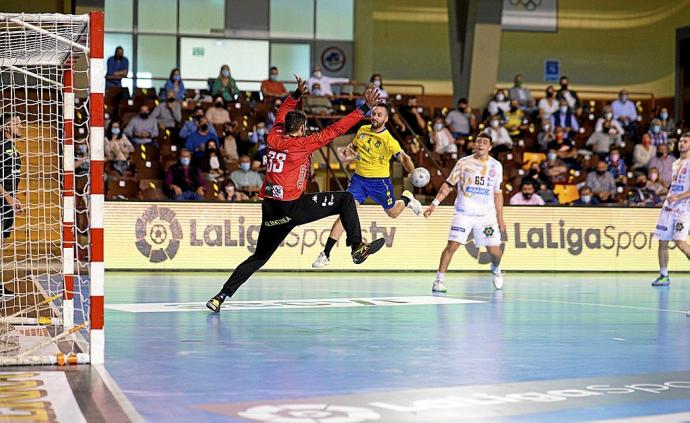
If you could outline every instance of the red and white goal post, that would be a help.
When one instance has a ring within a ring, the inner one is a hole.
[[[0,13],[0,173],[2,225],[0,272],[2,276],[2,297],[0,301],[0,365],[104,363],[104,259],[103,236],[104,212],[104,20],[102,11],[81,15]]]

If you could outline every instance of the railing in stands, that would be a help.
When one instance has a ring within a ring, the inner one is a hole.
[[[606,97],[607,98],[614,98],[618,96],[619,91],[609,90],[583,89],[578,89],[575,87],[569,87],[576,91],[581,100],[588,100],[594,98]],[[651,101],[651,107],[654,108],[656,104],[656,99],[653,92],[643,91],[628,91],[631,100],[648,99]],[[513,86],[509,85],[497,85],[496,90],[500,89],[508,91]],[[534,92],[535,90],[542,91],[546,86],[537,88],[535,87],[526,87]],[[537,98],[541,98],[538,95]]]

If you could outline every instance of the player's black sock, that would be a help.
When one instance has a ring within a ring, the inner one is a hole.
[[[405,205],[407,207],[410,202],[410,199],[408,197],[404,196],[401,197],[401,198]]]
[[[330,258],[330,254],[333,248],[337,242],[337,240],[330,237],[329,237],[326,242],[324,250],[324,255],[325,253],[326,257]]]

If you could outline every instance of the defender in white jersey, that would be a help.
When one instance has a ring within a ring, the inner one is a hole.
[[[476,137],[474,154],[463,158],[458,161],[434,200],[424,213],[424,217],[430,217],[438,205],[445,199],[452,189],[456,187],[458,195],[455,204],[455,215],[452,222],[447,244],[441,255],[438,271],[431,290],[435,292],[446,292],[444,277],[453,255],[461,245],[466,243],[470,232],[473,234],[475,245],[486,248],[492,259],[491,271],[493,285],[499,291],[503,286],[503,275],[499,267],[502,255],[501,243],[501,233],[505,231],[506,226],[503,217],[503,196],[501,188],[503,171],[501,163],[489,155],[492,140],[488,134],[482,133]]]
[[[690,223],[690,133],[686,133],[681,136],[679,143],[680,158],[672,164],[672,178],[669,193],[663,205],[656,227],[656,236],[659,241],[658,253],[660,269],[660,276],[652,282],[652,286],[668,286],[670,282],[668,271],[668,263],[669,259],[668,250],[669,241],[674,241],[677,247],[690,259],[690,247],[687,242]]]

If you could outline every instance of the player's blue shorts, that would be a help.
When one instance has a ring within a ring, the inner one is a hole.
[[[361,204],[369,197],[385,209],[389,209],[393,207],[396,201],[394,195],[392,181],[388,178],[366,178],[356,174],[353,174],[347,191],[352,193],[356,201]]]

